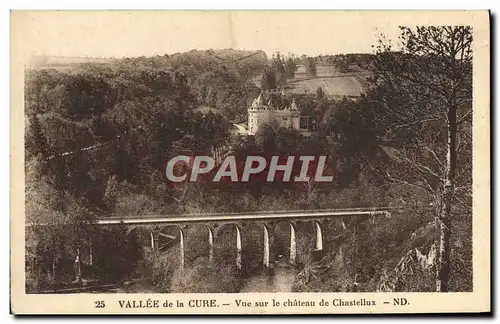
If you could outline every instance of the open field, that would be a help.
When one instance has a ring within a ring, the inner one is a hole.
[[[298,94],[310,93],[315,94],[318,88],[321,87],[326,94],[333,97],[354,96],[359,96],[364,90],[362,84],[356,76],[341,76],[337,77],[320,77],[313,79],[307,79],[291,83],[287,85],[292,93],[300,93]]]
[[[317,78],[311,78],[305,74],[305,70],[300,66],[294,79],[288,82],[287,86],[292,93],[304,94],[305,93],[315,93],[320,86],[326,95],[333,97],[354,96],[358,96],[365,91],[364,90],[363,82],[370,74],[366,71],[362,71],[343,73],[336,70],[334,66],[330,65],[317,65]]]

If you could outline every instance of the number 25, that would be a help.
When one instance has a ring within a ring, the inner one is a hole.
[[[105,306],[105,302],[103,301],[96,301],[94,302],[95,304],[95,308],[104,308]]]

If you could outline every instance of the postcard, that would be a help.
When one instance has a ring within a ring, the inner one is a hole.
[[[360,314],[490,312],[490,20],[489,11],[11,11],[11,313],[20,314]]]

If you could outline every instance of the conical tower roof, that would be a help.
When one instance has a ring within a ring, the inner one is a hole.
[[[256,101],[256,103],[258,106],[262,106],[263,105],[262,92],[261,92],[257,98]]]
[[[292,102],[290,108],[292,110],[298,110],[298,108],[295,102],[295,100],[293,97]]]

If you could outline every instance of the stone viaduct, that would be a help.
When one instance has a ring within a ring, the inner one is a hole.
[[[295,264],[297,256],[297,248],[296,235],[298,222],[312,222],[314,229],[315,251],[323,251],[323,226],[325,221],[332,219],[344,219],[348,217],[366,217],[383,216],[390,217],[391,213],[395,208],[353,208],[349,209],[324,210],[265,212],[236,214],[170,215],[153,215],[129,216],[121,218],[101,218],[97,220],[97,226],[110,227],[121,225],[127,227],[129,231],[139,228],[149,230],[151,250],[158,250],[159,246],[158,242],[160,236],[167,236],[173,239],[178,239],[180,267],[184,268],[185,258],[185,243],[187,239],[185,229],[189,224],[204,225],[208,234],[208,258],[211,262],[214,257],[214,242],[220,230],[228,225],[234,227],[236,238],[234,242],[236,249],[236,255],[235,264],[238,269],[242,269],[242,247],[243,223],[258,223],[262,230],[263,240],[263,268],[267,269],[270,265],[270,243],[272,228],[279,222],[287,222],[290,232],[288,246],[289,254],[287,258],[290,264]],[[159,228],[163,226],[174,226],[178,232],[176,236],[162,234]]]

